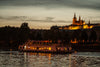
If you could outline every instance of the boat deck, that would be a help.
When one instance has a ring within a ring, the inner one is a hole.
[[[71,53],[74,52],[70,46],[62,46],[62,44],[54,44],[50,43],[52,44],[48,43],[49,44],[45,43],[47,44],[39,43],[35,43],[32,41],[28,42],[27,42],[24,44],[19,46],[19,51],[31,52],[35,52],[48,53],[65,53],[63,54],[67,53]]]

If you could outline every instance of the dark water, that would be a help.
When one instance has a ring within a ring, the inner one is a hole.
[[[100,52],[81,52],[70,54],[65,54],[64,55],[58,54],[54,54],[38,53],[29,53],[14,51],[0,51],[0,67],[100,67]]]

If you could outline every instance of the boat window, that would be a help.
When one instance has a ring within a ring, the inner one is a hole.
[[[33,49],[34,51],[34,46]]]
[[[49,50],[51,50],[51,47],[49,47]]]
[[[67,48],[64,49],[67,50]]]
[[[41,48],[38,49],[41,50]]]

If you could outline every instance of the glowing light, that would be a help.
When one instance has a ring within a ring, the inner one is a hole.
[[[88,25],[84,25],[83,28],[84,29],[88,29]]]
[[[74,26],[76,27],[71,26],[70,28],[69,26],[69,30],[73,30],[80,29],[80,27],[78,26]]]
[[[85,24],[85,23],[86,22],[82,23]]]
[[[67,50],[67,48],[64,49]]]
[[[25,44],[24,49],[26,49],[26,45]]]
[[[90,28],[93,28],[93,26],[90,26]]]
[[[62,29],[62,27],[58,28],[61,29]]]
[[[49,47],[49,50],[51,50],[51,47]]]
[[[78,42],[75,38],[73,42],[73,40],[71,40],[71,43],[78,43]]]
[[[68,29],[66,26],[64,29]]]
[[[50,43],[52,43],[52,40],[50,40]]]
[[[66,30],[67,29],[72,30],[83,29],[81,28],[85,29],[89,29],[94,27],[92,26],[93,25],[89,26],[86,24],[82,25],[84,26],[76,25],[78,26],[69,26],[68,28],[66,27],[62,28]],[[60,27],[60,29],[61,29],[61,28]]]
[[[37,49],[33,47],[33,50],[35,50]]]
[[[41,48],[38,49],[41,50]]]
[[[83,42],[85,42],[84,39]]]
[[[72,50],[71,46],[70,48],[69,46],[69,50]]]
[[[43,48],[46,49],[46,47]]]
[[[34,48],[35,50],[37,49],[35,48]]]

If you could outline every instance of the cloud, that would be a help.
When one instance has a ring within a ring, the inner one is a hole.
[[[5,20],[10,21],[14,20],[15,21],[20,21],[25,22],[23,21],[28,22],[35,22],[48,23],[70,23],[72,21],[59,20],[54,20],[53,21],[54,17],[45,17],[45,19],[40,19],[26,16],[5,16],[7,17],[0,16],[0,20]]]
[[[98,9],[99,11],[100,7],[100,0],[0,0],[0,6],[36,6],[48,8],[54,8],[65,7],[69,7],[82,8],[94,9]]]
[[[36,22],[35,23],[39,22],[44,23],[71,23],[72,21],[73,20],[68,21],[64,20],[55,19],[55,17],[46,17],[43,19],[42,17],[41,19],[37,17],[31,16],[0,16],[0,20],[13,21],[18,21],[25,22],[23,21],[28,22],[34,22],[32,23]],[[100,22],[100,16],[91,16],[87,18],[90,18],[92,23],[95,22],[96,23]],[[87,21],[86,18],[85,20]]]
[[[0,16],[0,19],[3,20],[21,20],[22,17],[24,20],[25,16],[5,16],[7,17],[3,16]]]

